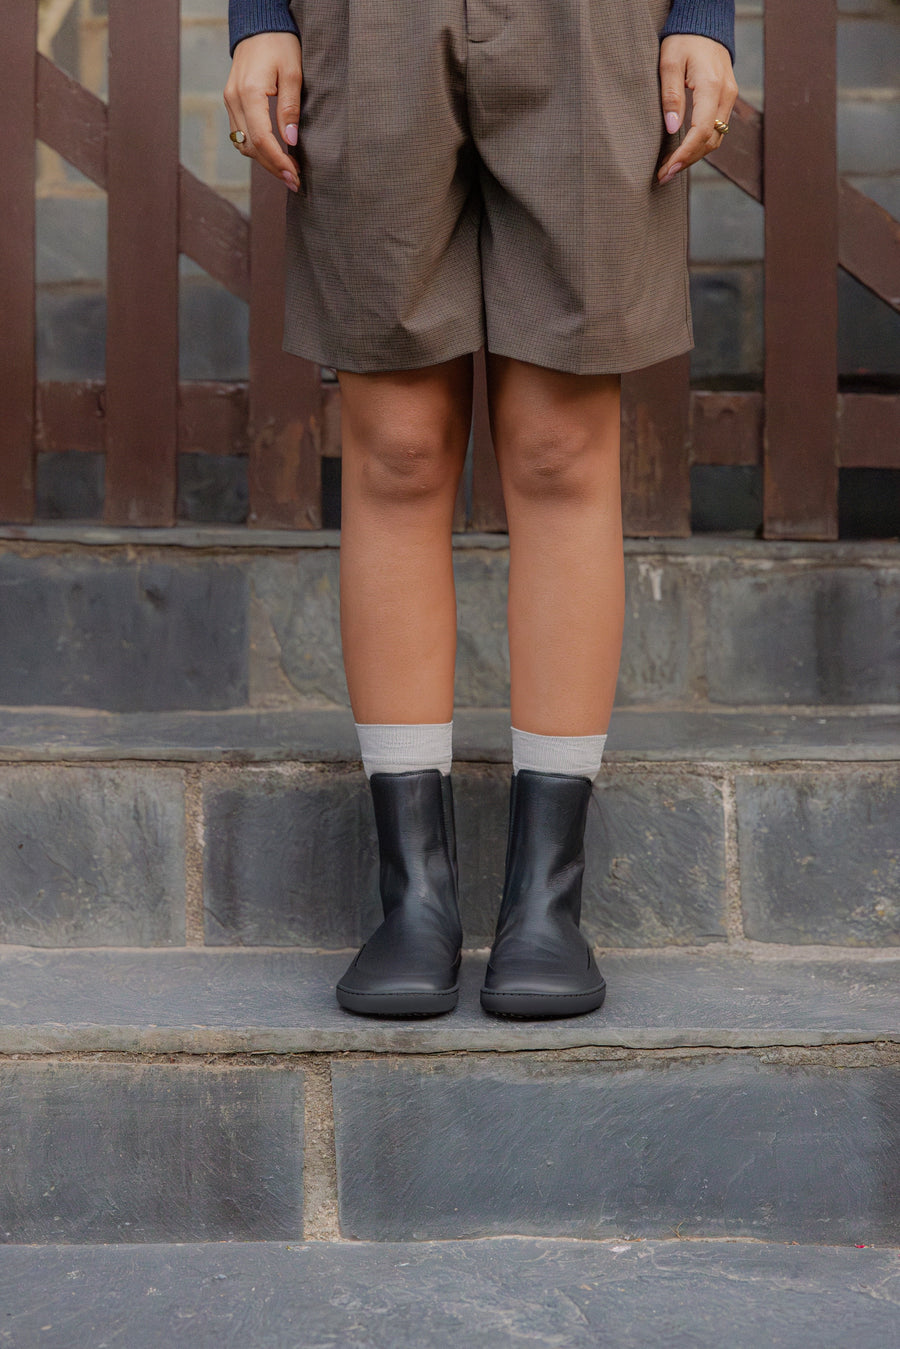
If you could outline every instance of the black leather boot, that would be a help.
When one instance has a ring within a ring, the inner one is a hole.
[[[456,1007],[462,936],[458,905],[455,824],[450,776],[433,769],[399,773],[374,773],[370,779],[380,856],[380,889],[384,919],[339,981],[336,991],[339,1004],[352,1012],[385,1017],[422,1017],[445,1013]]]
[[[493,1014],[525,1018],[546,1018],[579,1015],[599,1008],[605,996],[605,986],[588,943],[579,928],[584,857],[584,830],[593,784],[585,777],[521,770],[512,777],[505,885],[496,933],[481,994],[482,1007]]]

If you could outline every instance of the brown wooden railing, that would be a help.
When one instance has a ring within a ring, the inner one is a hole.
[[[284,188],[253,166],[250,220],[178,163],[179,0],[137,5],[109,0],[109,104],[82,87],[36,50],[38,0],[0,0],[0,123],[4,128],[4,245],[0,253],[3,319],[0,335],[0,521],[25,524],[34,518],[34,463],[37,449],[103,450],[106,457],[105,520],[112,525],[159,526],[174,524],[178,448],[249,456],[250,526],[313,529],[321,524],[321,457],[340,453],[337,387],[322,384],[317,367],[281,352]],[[839,467],[900,468],[900,395],[837,392],[837,267],[842,267],[900,312],[900,223],[838,176],[836,153],[836,0],[769,0],[765,10],[765,117],[742,101],[734,111],[731,132],[709,162],[765,207],[765,367],[762,393],[691,390],[687,355],[625,377],[623,384],[623,495],[627,535],[685,537],[690,531],[691,465],[761,465],[764,479],[764,532],[768,538],[836,538]],[[35,362],[35,140],[43,141],[109,194],[107,376],[102,384],[37,383]],[[178,382],[178,256],[181,251],[250,307],[250,369],[247,383]],[[457,510],[457,527],[501,531],[506,522],[478,373],[471,508]]]

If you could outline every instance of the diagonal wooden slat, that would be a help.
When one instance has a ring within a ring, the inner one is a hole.
[[[838,216],[840,264],[859,281],[895,310],[900,312],[900,223],[870,198],[842,178],[839,185]]]
[[[104,191],[108,186],[108,106],[42,55],[37,57],[37,136]],[[249,220],[232,204],[181,165],[179,172],[179,249],[204,269],[210,276],[242,300],[249,301]]]
[[[763,201],[762,155],[763,113],[739,97],[729,120],[729,130],[718,149],[707,156],[706,161],[757,201]]]
[[[244,302],[250,300],[250,221],[234,206],[181,165],[179,176],[179,250],[197,263],[215,280]]]

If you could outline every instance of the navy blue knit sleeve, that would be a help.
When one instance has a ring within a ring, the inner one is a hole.
[[[673,0],[670,12],[660,37],[679,33],[700,35],[714,39],[726,47],[733,61],[735,57],[735,45],[734,0]]]
[[[288,32],[297,35],[297,29],[289,9],[288,0],[229,0],[229,44],[232,55],[238,42],[249,36],[264,32]]]
[[[676,33],[691,33],[709,37],[725,45],[734,60],[734,0],[674,0],[661,37]],[[263,32],[297,32],[288,4],[288,0],[229,0],[229,39],[231,53],[242,38]]]

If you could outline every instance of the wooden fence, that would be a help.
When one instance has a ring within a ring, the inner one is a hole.
[[[250,220],[179,164],[180,0],[109,0],[109,104],[87,91],[36,50],[38,0],[0,0],[0,108],[2,112],[6,236],[0,258],[3,316],[0,337],[0,521],[33,521],[36,450],[102,450],[106,457],[105,521],[115,525],[168,526],[174,522],[178,449],[249,455],[250,526],[315,529],[321,522],[321,457],[339,454],[338,390],[321,382],[317,367],[281,352],[284,186],[253,166]],[[769,0],[765,10],[765,119],[744,101],[735,108],[731,132],[709,162],[765,207],[765,369],[761,393],[691,390],[687,355],[625,377],[623,384],[623,490],[627,535],[685,537],[690,531],[690,465],[762,465],[766,537],[828,540],[836,535],[839,467],[900,468],[900,395],[837,392],[837,268],[842,266],[885,302],[900,311],[900,224],[836,174],[836,0]],[[107,363],[105,384],[37,383],[35,363],[35,140],[43,141],[109,194]],[[250,370],[246,383],[178,382],[178,256],[181,251],[250,307]],[[458,528],[503,530],[505,522],[480,375],[477,385],[471,508],[457,511]]]

